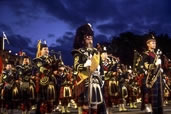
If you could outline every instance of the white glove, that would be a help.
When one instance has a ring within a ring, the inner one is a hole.
[[[158,59],[155,64],[156,66],[161,65],[161,59]]]
[[[84,67],[92,66],[91,65],[91,60],[89,59],[85,62]]]
[[[163,69],[161,67],[160,69],[163,74]]]

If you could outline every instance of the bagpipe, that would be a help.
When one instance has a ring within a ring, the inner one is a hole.
[[[87,70],[81,71],[79,72],[77,77],[77,81],[75,85],[74,92],[75,97],[79,97],[85,90],[85,84],[87,80],[90,82],[90,78],[93,73],[98,67],[100,63],[100,53],[93,53],[95,54],[91,57],[90,61],[91,59],[91,65],[88,69],[87,67]]]
[[[142,62],[143,56],[136,50],[134,50],[133,64],[133,72],[137,72],[138,73],[142,71],[143,71],[143,65],[141,64]]]
[[[116,57],[110,54],[109,53],[108,58],[110,58],[111,64],[115,65],[116,64],[120,62],[120,61],[119,57]]]
[[[160,64],[156,66],[155,64],[159,58],[160,60],[161,58],[160,59],[162,52],[158,49],[155,57],[153,63],[156,67],[154,68],[156,69],[150,69],[150,66],[147,72],[146,84],[147,88],[152,88],[158,77],[159,76],[161,75],[161,65]]]
[[[138,82],[138,86],[142,87],[140,86],[142,86],[142,81],[144,77],[145,71],[144,65],[142,64],[143,62],[143,57],[141,53],[140,53],[136,50],[134,50],[133,66],[133,73],[135,73],[137,82]]]

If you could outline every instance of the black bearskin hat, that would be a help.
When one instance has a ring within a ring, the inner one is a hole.
[[[93,30],[91,26],[91,24],[87,23],[89,24],[85,24],[77,28],[75,37],[74,44],[73,45],[74,49],[78,49],[82,47],[83,47],[84,44],[83,43],[84,37],[87,36],[94,36],[94,34]]]

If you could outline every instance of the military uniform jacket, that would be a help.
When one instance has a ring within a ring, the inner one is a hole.
[[[148,68],[152,69],[156,66],[154,66],[154,61],[156,54],[154,52],[146,51],[145,53],[144,51],[143,60],[143,61],[145,69],[150,69]]]
[[[16,79],[17,81],[16,73],[12,70],[4,70],[2,73],[2,82],[5,83],[13,84],[15,81]]]
[[[17,67],[17,74],[20,79],[22,79],[22,81],[24,81],[28,82],[32,74],[32,66],[30,65],[20,65],[18,66]]]
[[[95,54],[98,54],[98,52],[96,48],[91,49],[93,50],[88,50],[84,48],[81,48],[77,50],[73,50],[72,53],[74,57],[74,68],[73,66],[74,72],[73,70],[74,77],[75,75],[77,79],[79,77],[77,77],[79,72],[87,72],[87,76],[89,71],[88,67],[84,67],[85,62],[89,59],[90,55],[91,57]],[[100,59],[99,62],[99,67],[97,68],[100,76],[102,74],[104,73],[100,72],[101,68],[100,70]]]

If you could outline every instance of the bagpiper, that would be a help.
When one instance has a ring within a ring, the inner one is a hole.
[[[29,114],[30,112],[31,106],[33,106],[35,102],[35,84],[32,79],[32,67],[30,58],[27,56],[23,56],[23,60],[21,65],[17,65],[16,67],[17,71],[17,73],[16,73],[19,78],[20,84],[20,93],[21,97],[20,98],[21,106],[22,114],[27,114],[25,113]]]
[[[13,113],[12,112],[14,108],[18,108],[17,105],[18,107],[19,95],[19,84],[18,77],[16,75],[16,71],[14,67],[13,68],[13,63],[12,61],[8,61],[6,64],[5,68],[2,73],[2,77],[3,89],[1,91],[1,97],[3,100],[3,107],[5,108],[5,112],[9,113]]]
[[[64,113],[69,113],[70,111],[68,105],[69,104],[72,97],[72,86],[71,77],[69,76],[69,72],[67,68],[65,66],[63,62],[61,62],[58,66],[58,76],[62,78],[64,80],[61,80],[60,92],[59,99],[61,101],[59,101],[61,104],[61,109],[62,107],[61,112]]]
[[[125,105],[126,105],[127,101],[126,100],[128,97],[128,88],[127,90],[128,86],[126,82],[127,77],[126,72],[126,66],[123,64],[120,63],[117,65],[116,74],[117,72],[116,76],[117,74],[117,79],[119,83],[119,110],[120,112],[124,111],[128,111],[128,110]]]
[[[117,95],[116,96],[120,95],[118,94],[117,93],[119,92],[119,86],[118,84],[120,83],[116,83],[119,81],[114,80],[116,81],[112,81],[112,80],[114,76],[113,74],[115,74],[114,68],[117,62],[115,61],[113,56],[110,56],[110,58],[107,52],[107,48],[105,46],[101,46],[100,53],[101,51],[101,61],[102,61],[101,63],[103,68],[104,76],[104,95],[106,110],[107,114],[111,114],[112,112],[111,107],[112,109],[112,103],[116,102],[114,100],[114,96],[111,94],[113,93],[115,94],[116,93]],[[115,84],[111,86],[111,82],[116,82]],[[113,88],[112,90],[111,92],[111,88]]]
[[[136,108],[137,108],[136,104],[138,96],[139,89],[138,84],[136,79],[136,75],[133,73],[132,68],[130,65],[127,71],[127,76],[129,80],[128,85],[127,83],[128,89],[128,102],[126,103],[129,103],[131,109]]]
[[[144,52],[143,59],[143,63],[145,71],[145,76],[143,80],[143,91],[142,89],[143,94],[143,98],[146,108],[148,112],[152,112],[154,114],[163,114],[163,98],[162,75],[161,65],[161,61],[160,54],[161,56],[161,52],[159,49],[156,53],[155,51],[156,47],[156,40],[153,34],[150,34],[146,36],[147,40],[146,39],[147,51]]]
[[[97,111],[97,105],[101,104],[103,101],[104,100],[102,94],[101,87],[102,81],[100,71],[100,54],[97,50],[97,49],[93,47],[93,41],[94,33],[91,24],[88,23],[79,27],[76,31],[75,39],[74,44],[74,49],[72,52],[74,59],[74,65],[73,67],[74,71],[73,73],[76,78],[77,82],[75,88],[74,88],[76,99],[77,97],[77,102],[79,106],[78,109],[78,113],[81,114],[96,113]]]
[[[38,50],[37,55],[38,55],[34,60],[33,58],[34,66],[34,71],[35,81],[37,97],[37,109],[36,113],[40,113],[43,114],[48,112],[52,112],[53,106],[53,104],[56,98],[55,86],[56,82],[56,78],[52,75],[53,71],[53,66],[56,62],[56,61],[53,56],[50,56],[49,54],[49,50],[47,44],[44,44],[40,42],[38,44]]]

